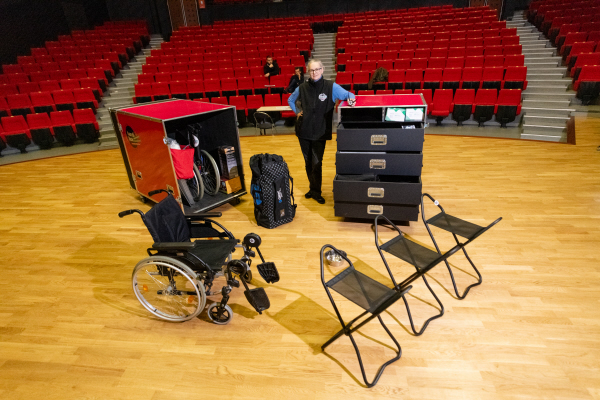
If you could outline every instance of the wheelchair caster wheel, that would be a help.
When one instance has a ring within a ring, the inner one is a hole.
[[[245,236],[243,241],[244,245],[248,248],[253,247],[257,248],[259,247],[261,243],[261,239],[259,235],[254,233],[250,233]]]
[[[209,318],[212,322],[216,324],[223,325],[228,324],[231,320],[233,316],[233,313],[230,307],[227,305],[221,308],[220,303],[216,302],[209,306],[207,310],[207,314]]]

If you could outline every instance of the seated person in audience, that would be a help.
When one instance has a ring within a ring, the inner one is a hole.
[[[294,75],[290,78],[290,81],[288,87],[283,91],[286,93],[293,93],[298,86],[302,83],[304,82],[304,76],[303,71],[301,67],[297,67],[296,66]]]
[[[264,75],[267,79],[271,76],[273,76],[278,75],[280,71],[276,61],[274,60],[273,60],[272,56],[268,56],[266,60],[266,62],[263,68],[264,70]]]

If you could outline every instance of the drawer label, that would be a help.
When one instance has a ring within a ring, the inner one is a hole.
[[[386,167],[386,160],[384,159],[371,159],[369,165],[371,170],[372,169],[385,169]]]
[[[367,210],[368,214],[379,215],[383,214],[383,206],[381,205],[368,205],[368,209]]]
[[[377,198],[383,198],[384,196],[384,188],[381,188],[372,187],[368,188],[368,197]]]
[[[371,135],[371,145],[386,145],[387,143],[387,135]]]

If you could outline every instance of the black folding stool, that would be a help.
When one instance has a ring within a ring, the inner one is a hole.
[[[438,254],[442,254],[438,245],[435,240],[429,225],[432,225],[452,233],[457,244],[461,244],[457,236],[458,235],[468,240],[462,244],[462,250],[467,259],[478,276],[477,282],[468,286],[464,291],[462,295],[459,294],[453,273],[448,262],[444,260],[451,278],[455,293],[458,299],[464,299],[471,288],[482,283],[482,276],[466,252],[465,246],[474,240],[500,221],[502,217],[499,218],[486,227],[483,227],[445,213],[440,203],[427,193],[423,193],[421,204],[421,213],[422,219],[433,242]],[[429,219],[425,218],[424,201],[426,196],[442,211]]]
[[[425,268],[440,255],[434,251],[430,250],[423,246],[411,241],[405,239],[402,232],[388,218],[383,215],[378,215],[375,219],[374,223],[375,231],[375,244],[386,267],[390,271],[388,264],[382,250],[414,266],[418,272]],[[423,324],[419,331],[416,330],[408,302],[405,296],[402,296],[407,312],[412,330],[415,335],[419,336],[424,333],[428,325],[433,320],[442,317],[445,311],[443,305],[435,293],[430,286],[423,272],[420,276],[440,307],[440,313],[428,318]],[[378,220],[380,216],[397,231],[398,235],[380,246],[378,239]],[[396,284],[393,277],[390,272],[391,280]]]
[[[331,245],[327,244],[321,248],[321,281],[343,328],[338,332],[321,347],[323,351],[328,346],[344,334],[349,337],[356,352],[364,382],[368,388],[376,385],[384,370],[387,366],[401,358],[401,347],[384,323],[380,314],[402,297],[412,288],[411,283],[425,274],[443,260],[445,260],[457,251],[462,245],[457,245],[441,256],[430,250],[423,248],[436,256],[423,268],[414,273],[398,285],[394,279],[390,269],[385,265],[395,287],[391,288],[357,271],[345,254]],[[377,372],[372,382],[368,382],[360,353],[352,334],[369,322],[376,317],[397,348],[396,356],[383,364]],[[350,265],[326,283],[324,276],[324,253],[329,248],[337,253]],[[348,323],[345,323],[337,307],[331,294],[330,289],[335,291],[365,310],[365,311]],[[404,238],[400,235],[401,241],[409,252],[413,246],[421,246]],[[368,317],[353,327],[356,322],[369,313]]]

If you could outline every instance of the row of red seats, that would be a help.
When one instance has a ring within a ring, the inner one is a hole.
[[[477,67],[498,67],[502,66],[506,68],[512,66],[524,66],[524,55],[509,55],[507,56],[483,56],[453,57],[447,58],[439,57],[406,59],[386,60],[375,61],[371,60],[363,61],[349,61],[344,64],[340,64],[336,65],[336,69],[341,72],[353,72],[363,70],[372,71],[378,68],[384,68],[388,70],[395,69],[414,69],[437,68],[454,68]]]
[[[194,100],[199,101],[210,102],[214,104],[218,104],[231,105],[236,107],[238,123],[242,126],[251,120],[255,111],[264,106],[271,107],[284,106],[288,106],[287,100],[291,94],[265,94],[267,95],[230,96],[229,98],[225,97],[201,98]],[[292,111],[284,111],[280,113],[282,118],[291,118],[295,117],[295,113]]]
[[[515,34],[502,36],[496,34],[495,30],[479,31],[460,31],[458,37],[454,37],[448,33],[431,35],[433,34],[421,35],[417,34],[403,35],[358,36],[354,36],[347,38],[339,38],[336,43],[336,49],[344,49],[350,46],[361,46],[365,48],[370,45],[376,50],[381,51],[385,50],[385,47],[392,46],[393,49],[401,49],[397,45],[416,43],[416,48],[421,47],[438,48],[507,45],[520,43],[519,37]]]
[[[255,77],[264,77],[264,75],[262,67],[257,67],[250,69],[246,68],[211,70],[195,70],[175,72],[151,72],[138,75],[138,83],[170,82],[171,81],[202,80],[207,79],[218,79],[222,80],[231,79],[241,79]],[[270,78],[277,81],[281,80],[288,82],[294,72],[295,66],[288,66],[280,68],[280,74]]]
[[[563,63],[567,66],[569,70],[574,66],[577,61],[579,55],[586,53],[600,52],[600,43],[596,42],[589,41],[585,42],[577,42],[573,44],[570,51],[568,55],[564,57]]]
[[[499,56],[503,57],[511,55],[522,55],[522,45],[509,45],[507,46],[469,47],[456,47],[436,49],[423,48],[419,49],[389,50],[381,52],[372,51],[368,52],[361,51],[349,53],[340,53],[337,58],[336,64],[347,65],[354,62],[403,59],[402,60],[437,58],[472,57],[484,57]]]
[[[559,50],[558,52],[563,58],[564,61],[570,53],[574,44],[577,43],[582,43],[590,41],[598,44],[600,41],[600,23],[597,31],[585,32],[575,32],[566,34],[561,44],[557,46]]]
[[[568,33],[581,32],[588,32],[600,30],[600,10],[598,14],[590,15],[584,15],[576,17],[563,17],[554,19],[547,35],[551,42],[560,47],[560,45]]]
[[[139,83],[135,85],[135,92],[134,103],[158,100],[172,98],[183,98],[192,100],[198,98],[215,97],[258,94],[260,95],[282,93],[287,84],[282,76],[274,76],[269,83],[269,78],[259,77],[234,79],[236,78],[197,80],[145,83]]]
[[[246,67],[234,67],[232,63],[225,63],[221,64],[221,68],[218,68],[214,65],[196,62],[187,64],[162,64],[156,65],[154,64],[142,66],[142,74],[172,73],[170,74],[185,73],[192,74],[199,77],[199,74],[225,77],[238,77],[264,75],[264,70],[262,66]],[[298,64],[279,65],[281,74],[293,74],[296,66],[301,67],[304,71],[304,62]],[[195,79],[202,79],[200,78],[192,78]],[[182,80],[179,78],[176,80]]]
[[[252,53],[244,53],[239,55],[240,58],[232,58],[231,54],[227,55],[220,55],[213,58],[200,55],[192,55],[187,57],[187,62],[185,56],[160,56],[152,55],[146,58],[146,65],[159,64],[174,64],[184,65],[187,63],[202,63],[205,65],[209,65],[213,64],[218,68],[222,67],[223,63],[229,63],[237,67],[262,67],[266,62],[267,56],[273,56],[278,63],[282,65],[305,65],[304,57],[298,54],[291,56],[275,56],[271,53],[267,53],[264,57],[259,57]]]
[[[0,127],[0,150],[6,148],[7,145],[16,148],[25,153],[28,145],[32,142],[44,149],[51,148],[55,140],[68,146],[74,144],[77,137],[90,144],[99,138],[99,127],[94,115],[89,109],[74,110],[73,115],[68,111],[57,111],[49,113],[27,114],[27,121],[22,115],[2,117]]]
[[[344,34],[371,31],[384,33],[386,29],[393,29],[396,31],[400,30],[406,33],[426,33],[432,31],[437,31],[440,26],[451,26],[451,30],[458,30],[462,26],[468,25],[474,29],[497,29],[506,28],[506,21],[498,21],[496,16],[493,13],[487,16],[481,16],[475,15],[463,18],[435,19],[428,19],[417,25],[415,20],[391,20],[387,21],[379,20],[372,22],[357,21],[353,22],[345,22],[342,26],[338,28],[338,33]]]
[[[89,108],[95,113],[98,107],[98,103],[91,89],[80,88],[71,90],[64,90],[32,92],[28,94],[9,94],[5,96],[0,96],[0,115],[4,116],[9,115],[26,115],[31,113],[35,113],[57,111],[72,111],[75,109],[80,109]]]
[[[73,62],[75,61],[49,62],[42,62],[30,64],[21,64],[3,65],[2,67],[5,75],[9,75],[22,74],[16,76],[23,76],[23,74],[30,74],[36,72],[46,72],[53,73],[57,71],[69,72],[76,69],[83,70],[91,68],[103,68],[107,70],[113,70],[113,77],[115,68],[120,70],[120,66],[118,64],[115,66],[112,61],[104,59],[95,59],[97,60],[92,60]],[[60,78],[52,78],[56,80]]]
[[[583,53],[578,55],[573,65],[569,70],[570,77],[573,79],[573,84],[577,80],[580,74],[581,70],[584,66],[595,66],[600,65],[600,51],[595,53]]]
[[[0,95],[5,96],[11,94],[28,93],[40,91],[51,91],[65,89],[73,89],[84,88],[91,89],[94,93],[94,95],[99,102],[103,95],[103,89],[99,82],[102,82],[103,86],[107,84],[104,72],[100,69],[95,71],[102,76],[97,77],[90,73],[90,77],[72,78],[56,80],[51,80],[49,79],[29,82],[0,84]]]
[[[477,89],[481,88],[492,89],[520,89],[525,90],[527,86],[527,67],[508,67],[505,72],[504,67],[494,67],[484,68],[478,67],[435,69],[423,69],[389,70],[388,81],[373,83],[378,89],[421,89],[425,88],[436,89],[445,88],[449,89],[468,88]],[[357,91],[367,89],[370,78],[369,71],[360,71],[352,74],[348,72],[339,72],[336,77],[336,82],[345,89]]]

